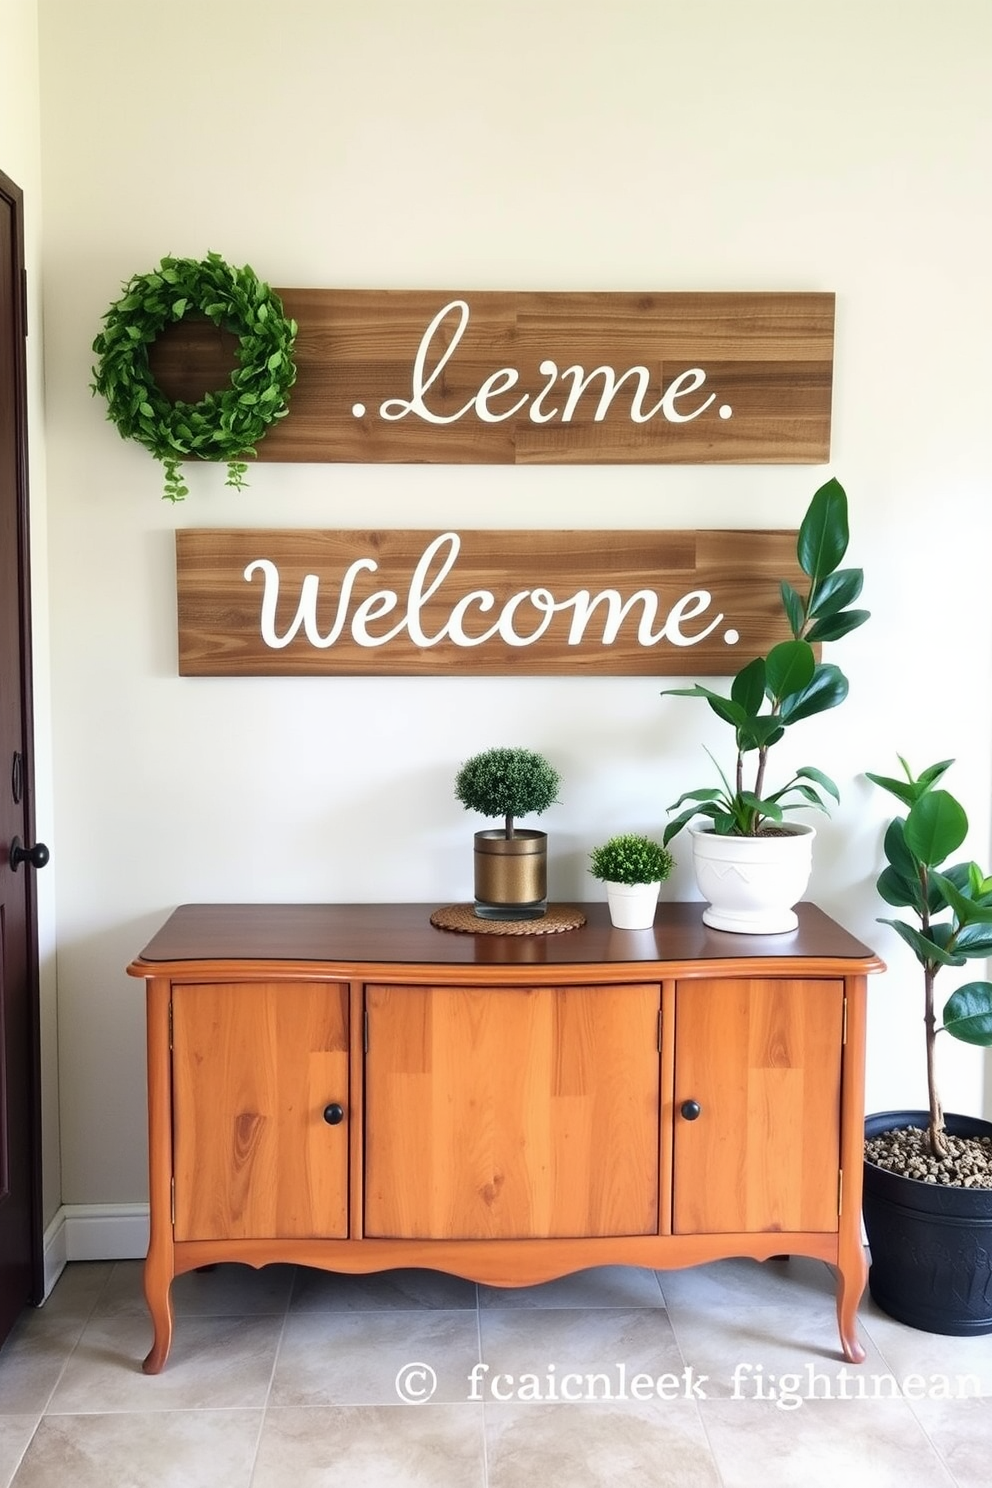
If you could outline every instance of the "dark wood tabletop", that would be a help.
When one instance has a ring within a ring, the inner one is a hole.
[[[605,903],[573,903],[588,919],[582,927],[549,934],[476,934],[435,928],[429,921],[436,904],[185,904],[176,909],[128,969],[135,976],[154,975],[161,965],[180,962],[259,961],[321,962],[346,965],[403,964],[450,966],[534,965],[563,966],[711,962],[757,963],[783,958],[827,964],[822,971],[869,972],[883,969],[877,955],[810,902],[796,906],[800,925],[793,931],[771,935],[748,935],[711,930],[702,922],[702,902],[661,903],[653,929],[637,931],[613,929]]]

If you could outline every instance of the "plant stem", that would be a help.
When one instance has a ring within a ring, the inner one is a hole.
[[[514,824],[512,814],[508,813],[505,818],[505,823],[504,828],[505,834],[505,838],[509,840],[514,838]]]
[[[755,777],[754,792],[759,801],[762,797],[763,787],[767,756],[767,746],[761,746],[758,751],[758,765]],[[756,813],[754,824],[754,835],[757,835],[761,819],[760,815]]]
[[[942,1159],[948,1156],[949,1152],[942,1110],[936,1087],[935,1056],[936,1022],[934,1012],[934,982],[936,969],[932,963],[924,963],[926,1064],[929,1110],[928,1140],[933,1156]],[[929,939],[930,929],[928,872],[926,865],[921,865],[919,874],[922,892],[921,931]]]
[[[925,970],[925,1018],[927,1077],[930,1116],[929,1141],[933,1155],[938,1158],[947,1158],[949,1152],[942,1110],[936,1087],[935,1066],[935,1047],[936,1029],[933,1003],[934,973],[928,966]]]

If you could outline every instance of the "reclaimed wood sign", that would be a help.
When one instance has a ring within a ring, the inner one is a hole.
[[[795,558],[795,531],[370,531],[182,529],[176,532],[180,674],[185,676],[348,675],[729,674],[789,634],[781,609],[778,580],[803,583]]]
[[[257,446],[262,461],[545,464],[706,463],[823,463],[829,459],[835,297],[829,293],[596,293],[279,289],[286,314],[298,321],[297,376],[288,414]],[[229,381],[238,340],[208,322],[187,318],[165,329],[149,350],[151,369],[166,396],[192,402]]]

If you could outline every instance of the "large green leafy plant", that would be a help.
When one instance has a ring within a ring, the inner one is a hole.
[[[886,864],[877,881],[878,892],[888,905],[912,910],[916,923],[886,918],[880,921],[893,927],[913,952],[923,970],[924,1018],[929,1108],[928,1140],[934,1157],[946,1158],[949,1151],[935,1073],[936,1036],[939,1031],[934,1004],[934,979],[944,966],[964,966],[969,959],[987,957],[992,951],[992,879],[971,860],[945,867],[946,859],[962,845],[969,829],[965,809],[947,790],[934,788],[953,761],[948,759],[930,766],[914,778],[905,760],[899,755],[906,779],[892,778],[868,772],[868,778],[906,805],[907,815],[892,819],[883,838]],[[958,988],[942,1007],[942,1030],[965,1042],[984,1047],[992,1047],[992,982],[972,981]]]
[[[734,677],[729,698],[701,685],[666,690],[661,695],[700,698],[733,730],[737,752],[733,780],[717,765],[723,788],[707,787],[687,791],[667,809],[681,812],[667,824],[663,839],[666,844],[695,817],[708,818],[719,835],[753,837],[776,829],[789,811],[811,807],[827,811],[824,795],[839,801],[838,789],[829,776],[811,765],[802,765],[784,785],[771,790],[766,777],[769,752],[793,725],[839,705],[848,695],[849,682],[836,665],[816,660],[815,645],[839,639],[868,620],[869,611],[851,608],[863,586],[863,570],[840,567],[849,542],[847,497],[841,485],[834,478],[816,490],[796,538],[798,564],[810,582],[802,595],[787,581],[780,582],[780,598],[793,637],[748,662]]]

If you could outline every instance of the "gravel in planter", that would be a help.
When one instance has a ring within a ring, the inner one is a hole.
[[[926,1132],[919,1128],[904,1128],[867,1139],[864,1148],[865,1159],[877,1167],[926,1183],[967,1188],[992,1189],[992,1137],[969,1138],[946,1135],[950,1153],[946,1159],[939,1159],[930,1153]]]

